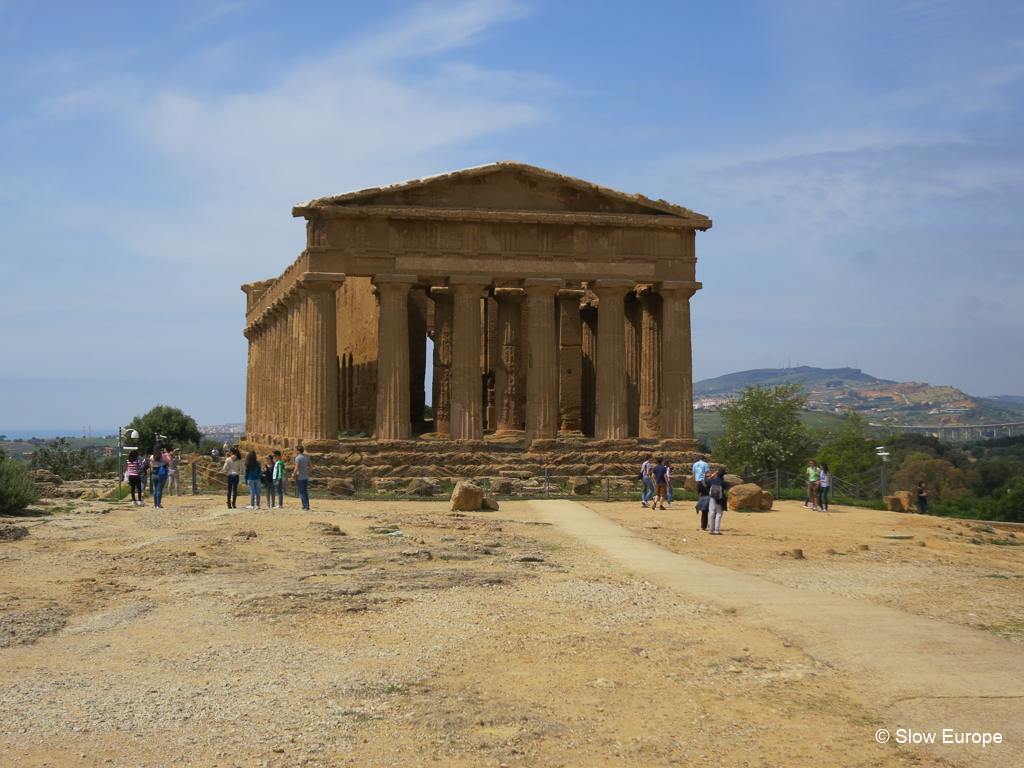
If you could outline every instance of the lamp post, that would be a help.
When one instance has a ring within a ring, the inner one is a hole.
[[[137,450],[137,447],[129,446],[124,446],[124,440],[126,436],[135,441],[139,438],[139,434],[136,430],[129,427],[119,427],[118,464],[118,502],[122,497],[122,479],[121,460],[124,450]]]
[[[890,454],[886,452],[884,446],[878,446],[876,449],[876,455],[882,459],[881,472],[881,494],[884,499],[887,493],[887,480],[886,465],[890,458]]]

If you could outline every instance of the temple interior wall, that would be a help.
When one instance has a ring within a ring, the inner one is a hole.
[[[378,309],[369,277],[349,277],[337,292],[337,343],[339,362],[339,421],[341,429],[372,434],[375,427],[378,343],[377,336]]]

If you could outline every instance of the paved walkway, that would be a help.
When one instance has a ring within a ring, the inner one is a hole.
[[[988,633],[909,614],[866,601],[810,590],[792,588],[669,550],[573,501],[535,501],[530,504],[539,520],[551,523],[652,582],[703,602],[737,610],[740,619],[773,632],[815,658],[846,674],[882,717],[893,741],[899,728],[942,735],[947,727],[957,732],[1002,733],[1002,745],[940,745],[927,749],[962,765],[1007,768],[1024,766],[1024,649]]]

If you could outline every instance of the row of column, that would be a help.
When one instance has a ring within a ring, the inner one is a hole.
[[[625,295],[637,289],[634,280],[596,280],[589,287],[600,298],[596,329],[580,311],[581,291],[566,291],[564,279],[532,278],[521,281],[521,289],[496,288],[493,293],[498,306],[497,329],[501,363],[495,370],[497,433],[517,432],[525,421],[527,440],[555,438],[559,431],[583,431],[581,392],[559,399],[570,381],[579,382],[584,358],[589,350],[595,362],[596,415],[593,434],[602,440],[628,437],[628,415]],[[483,276],[452,276],[447,288],[433,287],[429,295],[434,302],[434,431],[457,440],[480,440],[483,436],[485,406],[481,381],[481,292],[494,281]],[[639,377],[641,437],[691,438],[693,433],[689,299],[700,286],[691,282],[665,282],[654,285],[662,304],[659,318],[651,291],[640,291],[642,309]],[[379,296],[377,417],[377,440],[401,440],[410,438],[408,296],[416,275],[377,275],[373,281]],[[662,355],[662,339],[672,339],[673,355]],[[523,360],[523,306],[527,317],[525,333],[527,360]]]
[[[299,436],[312,440],[338,439],[338,375],[336,301],[335,294],[346,275],[330,273],[306,273],[244,330],[249,342],[247,377],[246,431],[254,434]]]

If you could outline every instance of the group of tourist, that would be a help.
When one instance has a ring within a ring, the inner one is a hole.
[[[223,469],[227,477],[227,508],[237,509],[238,484],[243,477],[250,494],[250,503],[245,510],[262,509],[262,502],[265,497],[267,509],[279,509],[283,508],[285,464],[280,450],[274,450],[272,454],[268,454],[262,465],[255,451],[249,451],[243,461],[239,448],[235,447],[228,449]],[[292,473],[303,509],[309,510],[308,482],[309,478],[310,460],[306,454],[303,446],[298,446]]]
[[[711,474],[709,466],[702,458],[693,464],[692,471],[698,494],[697,510],[701,515],[701,530],[708,530],[713,535],[722,535],[720,528],[722,515],[727,505],[727,487],[724,468]],[[658,458],[654,464],[654,454],[648,454],[641,466],[639,476],[643,488],[641,500],[641,507],[665,510],[665,504],[672,506],[673,491],[672,482],[672,465],[666,458]]]
[[[176,494],[180,493],[179,466],[181,458],[180,450],[156,443],[152,454],[147,457],[141,457],[137,448],[130,451],[124,477],[128,483],[132,499],[132,504],[136,506],[145,506],[144,495],[148,485],[152,486],[153,504],[155,508],[162,508],[163,493],[166,488]]]
[[[809,463],[806,473],[807,496],[804,505],[805,509],[809,506],[814,511],[828,512],[828,497],[832,483],[832,479],[827,463],[822,462],[820,466],[812,459]]]

